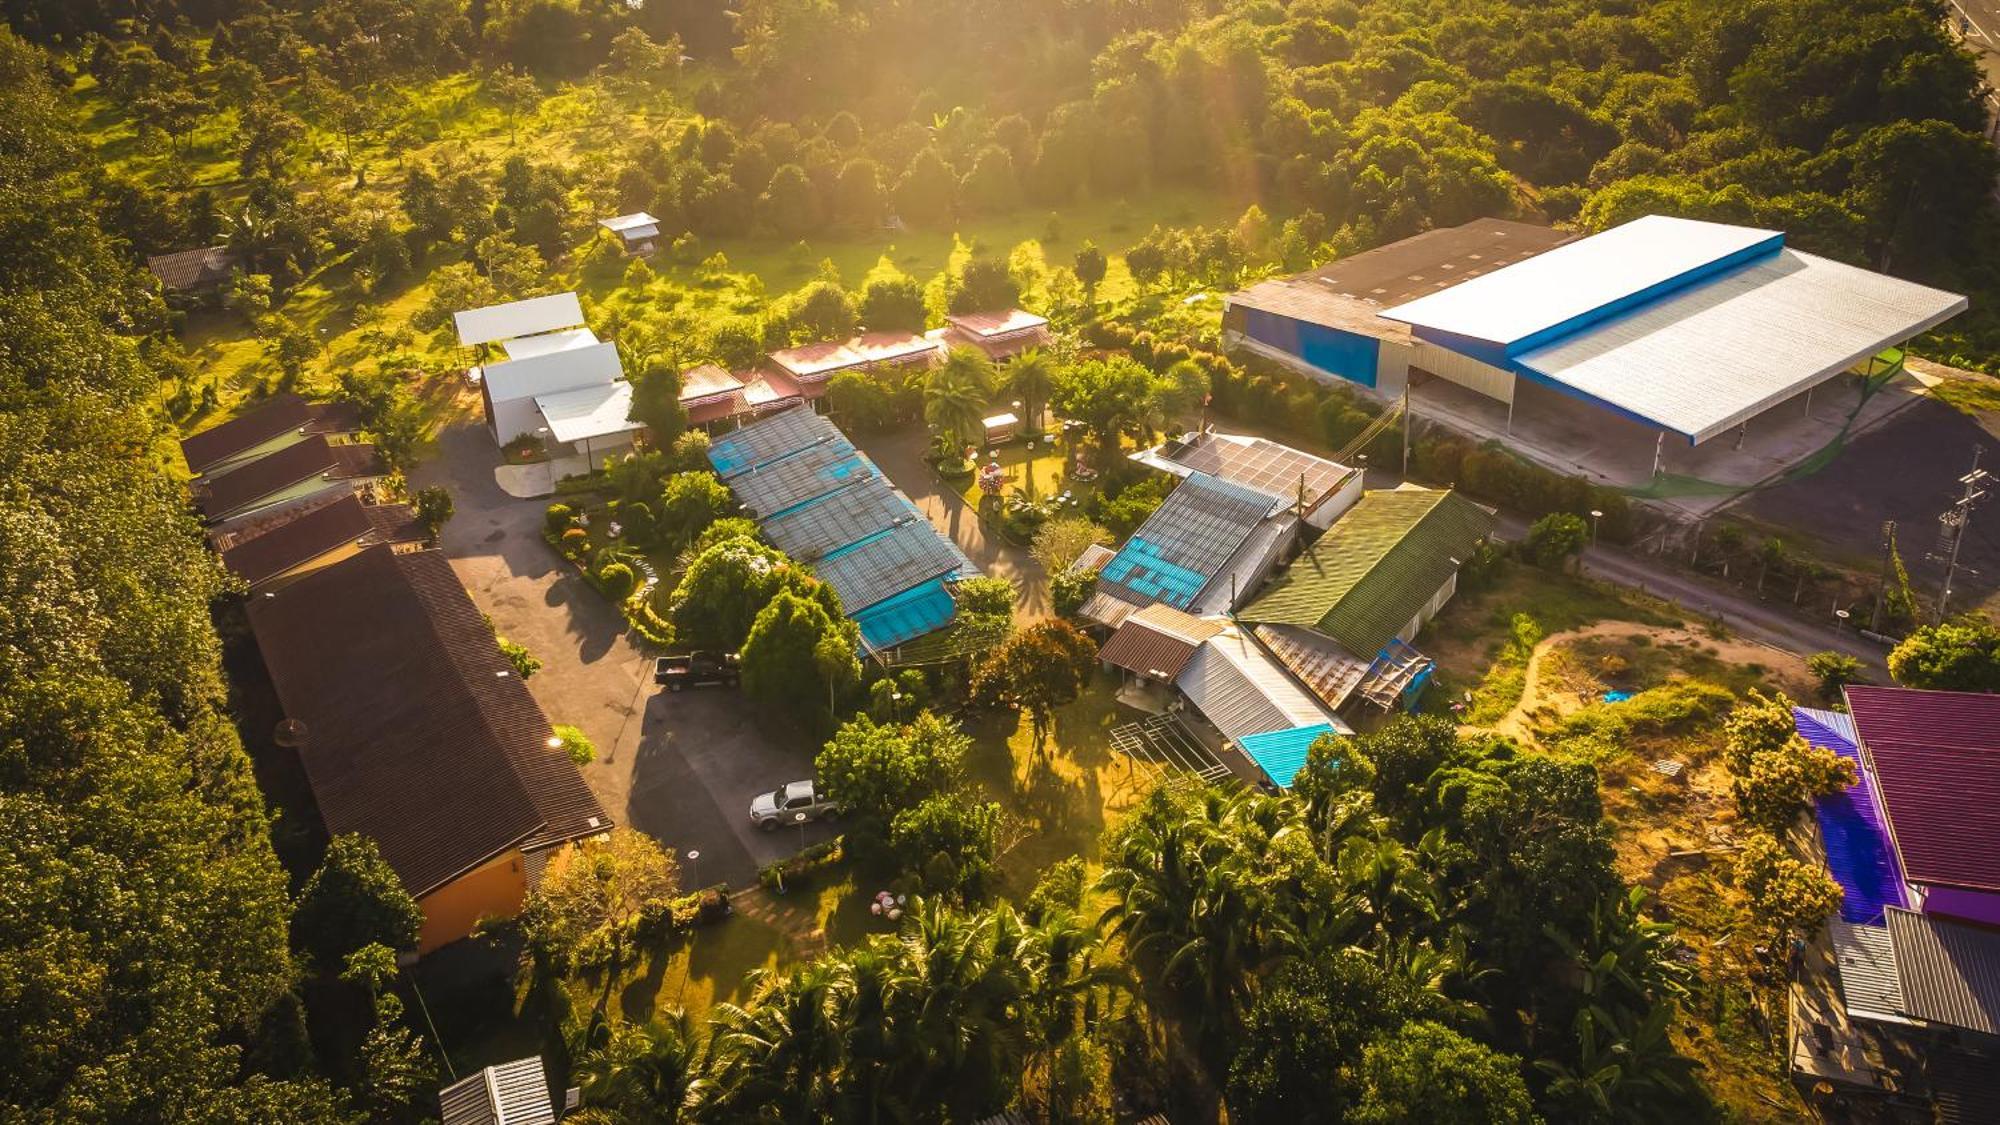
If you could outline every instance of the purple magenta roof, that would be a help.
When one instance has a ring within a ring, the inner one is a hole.
[[[1896,688],[1852,686],[1845,692],[1867,762],[1873,766],[1904,870],[1912,883],[2000,891],[2000,695],[1922,691]]]

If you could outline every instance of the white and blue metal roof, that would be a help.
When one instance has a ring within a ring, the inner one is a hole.
[[[844,611],[858,624],[867,647],[879,651],[949,625],[957,612],[949,584],[979,572],[960,549],[934,529],[921,513],[831,422],[801,406],[762,419],[715,440],[708,451],[711,463],[779,549],[807,564],[840,595]]]
[[[1787,249],[1781,232],[1650,215],[1383,311],[1382,317],[1408,324],[1418,337],[1699,444],[1964,311],[1965,297]]]
[[[1185,478],[1099,571],[1099,590],[1141,607],[1159,602],[1187,611],[1272,510],[1271,495],[1195,471]]]

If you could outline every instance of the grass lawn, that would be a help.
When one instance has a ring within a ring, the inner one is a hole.
[[[1603,620],[1628,620],[1662,625],[1674,621],[1650,599],[1520,563],[1508,563],[1493,586],[1476,593],[1461,593],[1425,629],[1418,646],[1439,663],[1438,685],[1425,693],[1425,707],[1438,710],[1471,695],[1462,717],[1471,724],[1497,722],[1519,702],[1525,686],[1528,656],[1541,638]]]
[[[1096,483],[1073,480],[1069,474],[1070,460],[1063,449],[1047,439],[1038,439],[1032,450],[1025,440],[1016,440],[980,452],[977,463],[981,466],[997,460],[1005,474],[1002,497],[1020,494],[1036,500],[1045,500],[1063,492],[1069,492],[1079,505],[1096,490]],[[977,471],[959,486],[960,495],[977,511],[992,500],[980,486]]]
[[[1931,396],[1962,412],[1975,417],[2000,414],[2000,380],[1980,377],[1976,378],[1951,378],[1940,381],[1929,389]]]

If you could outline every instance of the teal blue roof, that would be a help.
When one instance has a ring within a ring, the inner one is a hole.
[[[878,649],[890,647],[934,631],[949,623],[955,615],[955,602],[941,579],[907,590],[853,616],[868,646]]]
[[[1237,740],[1242,751],[1280,788],[1289,789],[1296,775],[1306,762],[1310,747],[1322,735],[1336,733],[1331,725],[1322,723],[1283,730],[1243,736]]]

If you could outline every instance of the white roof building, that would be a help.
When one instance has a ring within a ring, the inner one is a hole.
[[[502,346],[509,360],[519,360],[550,353],[585,347],[601,342],[587,326],[542,334],[508,339],[503,342]]]
[[[535,434],[544,427],[554,428],[536,400],[588,389],[603,390],[623,381],[623,370],[614,343],[592,343],[489,365],[484,371],[483,388],[488,420],[496,441],[504,444],[523,434]],[[574,403],[562,402],[560,408],[574,410]]]
[[[658,219],[642,211],[599,221],[598,225],[617,234],[628,244],[642,242],[658,237],[659,233]]]
[[[458,312],[454,317],[461,345],[471,346],[580,326],[585,322],[577,295],[572,292],[551,295]]]
[[[644,425],[629,419],[633,393],[632,384],[621,379],[616,382],[534,397],[535,405],[548,424],[553,440],[564,443],[585,442],[635,432]]]
[[[557,1119],[541,1057],[533,1056],[485,1068],[443,1089],[439,1095],[441,1125],[552,1125]]]

